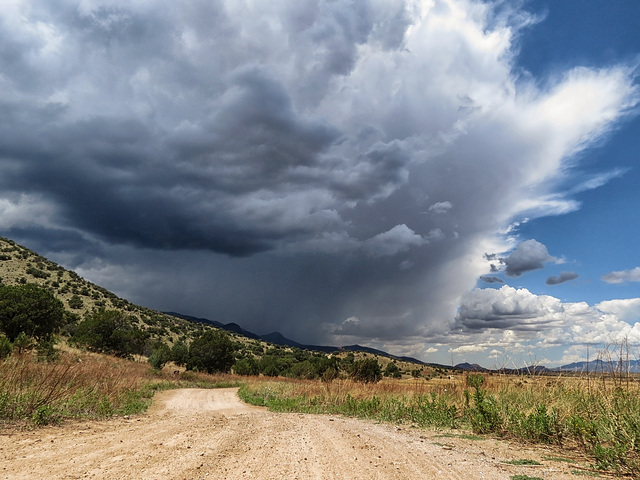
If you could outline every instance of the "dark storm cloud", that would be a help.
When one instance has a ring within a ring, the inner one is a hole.
[[[520,243],[516,249],[507,257],[503,259],[506,275],[513,277],[518,277],[527,272],[530,271],[544,268],[544,264],[555,260],[557,260],[548,253],[546,246],[532,239]]]
[[[549,276],[546,281],[546,285],[557,285],[578,278],[578,273],[573,272],[562,271],[559,276]]]
[[[464,0],[391,2],[376,0],[181,1],[17,0],[0,8],[0,229],[75,268],[91,280],[150,307],[237,322],[260,333],[277,329],[306,342],[413,339],[449,329],[462,295],[487,268],[478,251],[505,251],[502,231],[512,220],[574,209],[575,202],[545,182],[567,172],[563,160],[597,138],[636,100],[632,77],[624,67],[577,70],[542,90],[515,74],[513,40],[526,21],[526,12],[493,11],[493,5]],[[530,240],[494,267],[514,277],[552,260],[543,245]],[[552,105],[566,105],[560,121]]]
[[[353,157],[339,147],[346,135],[322,117],[297,112],[292,99],[297,84],[264,62],[276,49],[267,43],[258,48],[260,30],[254,38],[243,38],[242,25],[228,18],[231,12],[198,4],[199,19],[191,6],[172,20],[176,8],[105,7],[98,3],[94,9],[64,9],[68,15],[55,17],[63,24],[53,24],[62,38],[53,65],[33,65],[27,52],[43,47],[41,43],[14,43],[14,68],[3,72],[20,86],[27,77],[56,77],[58,85],[39,85],[22,101],[5,105],[2,129],[5,139],[0,148],[5,160],[4,189],[36,192],[59,205],[59,221],[94,233],[107,240],[154,248],[194,248],[241,256],[272,249],[280,242],[298,241],[344,225],[335,211],[345,202],[366,200],[384,194],[403,182],[403,168],[409,158],[402,146],[378,141]],[[395,27],[389,19],[374,24],[369,5],[362,2],[362,9],[345,11],[336,5],[305,13],[300,6],[293,21],[294,38],[306,28],[313,39],[315,66],[328,82],[331,76],[348,74],[353,66],[357,45],[374,33],[382,36],[382,44],[391,45]],[[83,68],[74,71],[65,69],[64,56],[76,56]],[[402,15],[396,15],[396,22],[407,22]]]

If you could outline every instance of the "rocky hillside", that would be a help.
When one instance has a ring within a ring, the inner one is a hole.
[[[206,325],[165,314],[133,304],[109,291],[84,279],[77,274],[18,244],[12,240],[0,237],[0,284],[9,285],[31,283],[36,284],[50,291],[61,300],[66,308],[81,319],[86,314],[101,308],[126,312],[137,326],[146,330],[154,337],[172,343],[179,339],[186,340],[198,334],[207,327]]]

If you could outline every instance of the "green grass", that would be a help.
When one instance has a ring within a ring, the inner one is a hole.
[[[574,463],[574,460],[569,458],[552,456],[545,456],[543,457],[545,460],[559,462]]]
[[[602,477],[599,473],[590,471],[576,470],[571,470],[571,474],[573,475],[580,476],[598,477]]]
[[[469,434],[454,434],[448,433],[450,434],[440,434],[435,436],[435,438],[457,438],[474,441],[477,441],[485,439],[485,437],[479,435]]]
[[[534,460],[528,459],[519,459],[515,460],[505,461],[504,463],[512,465],[543,465],[539,462]]]

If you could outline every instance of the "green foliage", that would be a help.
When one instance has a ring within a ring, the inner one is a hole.
[[[536,466],[543,465],[539,462],[534,460],[528,459],[518,459],[516,460],[512,460],[504,462],[505,463],[512,465],[534,465]]]
[[[259,363],[259,369],[262,374],[266,376],[273,377],[279,376],[289,365],[283,358],[277,355],[267,354],[262,357]]]
[[[52,338],[46,338],[40,340],[36,346],[37,358],[38,361],[52,362],[58,360],[61,354],[55,349],[55,345],[56,341]]]
[[[508,420],[507,429],[513,433],[517,433],[520,437],[543,443],[555,443],[560,444],[563,436],[563,428],[557,411],[553,408],[550,413],[545,405],[538,405],[534,412],[526,415],[517,409],[508,409]]]
[[[401,378],[401,370],[397,365],[395,362],[392,362],[388,363],[384,371],[384,376],[386,377],[397,378]]]
[[[171,359],[176,365],[180,366],[184,366],[188,362],[189,354],[189,350],[187,345],[182,341],[178,341],[172,346],[171,351]]]
[[[13,348],[12,344],[9,340],[4,334],[0,334],[0,360],[1,360],[11,355]]]
[[[482,434],[495,433],[502,433],[502,416],[496,400],[493,396],[489,395],[480,387],[484,382],[484,377],[480,375],[468,375],[472,379],[469,384],[474,387],[475,391],[473,394],[474,406],[467,411],[467,415],[471,424],[474,433]],[[468,391],[466,391],[466,397],[468,400]]]
[[[51,275],[39,269],[34,267],[29,267],[26,269],[26,273],[33,276],[33,277],[38,278],[44,279],[49,277]]]
[[[434,427],[457,428],[457,410],[455,406],[447,404],[446,400],[433,394],[429,396],[421,396],[410,399],[404,398],[382,398],[375,395],[370,398],[355,398],[349,394],[344,397],[327,399],[323,396],[317,396],[307,397],[303,395],[289,396],[276,384],[271,384],[256,389],[246,385],[240,388],[239,395],[242,400],[254,405],[265,406],[274,411],[287,412],[323,413],[336,414],[400,423],[410,423],[423,427]]]
[[[351,378],[356,381],[366,383],[375,383],[381,380],[382,376],[382,371],[378,361],[374,358],[366,358],[357,360],[354,362],[350,369]]]
[[[476,390],[476,392],[480,390],[485,381],[485,379],[483,375],[479,374],[469,374],[466,378],[466,384]]]
[[[233,366],[233,370],[235,374],[244,376],[257,375],[260,373],[260,368],[258,362],[255,358],[251,356],[237,361]]]
[[[68,303],[69,307],[73,309],[81,309],[83,306],[83,301],[81,297],[76,294],[75,294],[69,299]]]
[[[131,317],[118,311],[102,309],[88,316],[84,321],[79,324],[73,337],[73,341],[93,351],[109,353],[122,357],[127,357],[133,354],[141,354],[148,338],[148,334],[132,325]]]
[[[33,284],[25,284],[16,286],[0,286],[0,330],[13,342],[21,333],[39,340],[57,332],[65,322],[65,312],[63,304],[50,292]]]
[[[206,371],[207,373],[224,372],[229,372],[232,366],[235,362],[234,353],[234,346],[228,335],[222,331],[213,329],[207,331],[191,343],[189,350],[189,358],[186,366],[188,370]]]
[[[13,349],[16,350],[19,355],[29,350],[33,347],[33,343],[32,339],[23,332],[21,332],[16,338],[13,343]]]
[[[171,360],[171,350],[169,346],[163,342],[156,342],[153,347],[151,355],[149,356],[148,361],[152,366],[156,370],[161,370],[167,362]]]

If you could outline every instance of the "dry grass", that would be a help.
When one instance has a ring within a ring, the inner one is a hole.
[[[58,422],[67,418],[104,418],[114,415],[129,415],[144,411],[148,406],[154,393],[159,390],[182,387],[208,387],[238,385],[238,380],[229,375],[209,375],[202,373],[185,372],[176,376],[170,366],[162,372],[153,371],[148,363],[121,359],[106,355],[63,351],[59,360],[50,363],[38,361],[33,354],[14,355],[0,362],[0,422],[7,424],[39,425]]]

